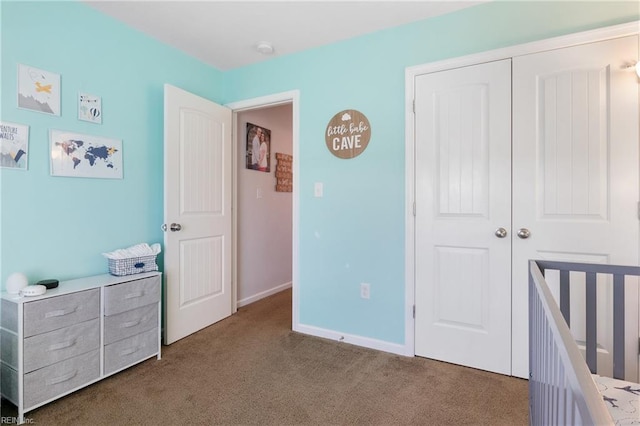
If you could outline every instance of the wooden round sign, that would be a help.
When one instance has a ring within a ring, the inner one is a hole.
[[[353,158],[361,154],[366,148],[371,137],[371,129],[370,124],[365,115],[356,110],[349,109],[340,112],[333,116],[326,129],[325,135],[325,139],[327,147],[331,153],[340,158],[347,159]]]

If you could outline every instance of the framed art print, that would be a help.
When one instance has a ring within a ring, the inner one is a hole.
[[[60,75],[29,66],[20,64],[18,66],[18,107],[35,111],[60,116]]]
[[[29,131],[29,126],[1,121],[0,122],[0,167],[22,170],[27,170],[28,164],[28,153]]]
[[[87,121],[98,124],[102,124],[102,114],[101,99],[100,97],[84,93],[78,93],[78,119],[80,120]]]
[[[123,175],[122,144],[121,140],[107,138],[57,130],[50,130],[50,153],[51,175],[56,176],[96,178],[122,179]]]

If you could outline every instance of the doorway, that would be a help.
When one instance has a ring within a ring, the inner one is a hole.
[[[283,155],[292,156],[292,105],[290,103],[247,110],[236,113],[234,132],[237,136],[238,155],[236,164],[237,170],[237,215],[237,306],[241,307],[291,287],[292,283],[292,192],[282,191],[283,187],[276,188],[278,166],[284,168]],[[259,156],[266,165],[258,168],[252,160],[260,160]],[[254,142],[258,145],[258,149],[252,146]]]
[[[234,222],[233,227],[234,254],[233,275],[234,289],[233,310],[288,288],[292,287],[292,330],[298,330],[298,193],[297,178],[299,174],[297,163],[299,144],[299,91],[290,91],[232,103],[225,105],[233,111],[233,162],[234,166],[233,201]],[[276,132],[271,134],[272,143],[270,151],[269,173],[247,169],[247,122]],[[273,223],[279,231],[277,244],[285,253],[275,253],[279,267],[266,271],[256,270],[249,262],[257,258],[264,267],[265,253],[273,254],[277,250],[265,232],[257,241],[253,239],[251,231],[268,226]],[[293,155],[292,171],[294,180],[292,192],[275,192],[276,152]],[[252,206],[263,209],[262,213],[268,217],[253,222]],[[289,281],[282,282],[283,272],[289,264]],[[285,215],[286,219],[278,218],[278,212]]]

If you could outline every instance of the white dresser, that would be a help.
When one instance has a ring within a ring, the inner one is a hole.
[[[102,275],[61,282],[57,288],[49,290],[42,296],[26,297],[2,293],[0,309],[0,387],[2,395],[18,407],[19,423],[24,422],[24,413],[36,408],[153,356],[160,360],[160,327],[161,273],[152,272],[120,277]]]

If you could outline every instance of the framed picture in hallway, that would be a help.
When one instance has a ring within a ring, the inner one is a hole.
[[[265,172],[270,172],[270,145],[271,131],[263,127],[250,123],[246,123],[246,168],[249,169]]]

